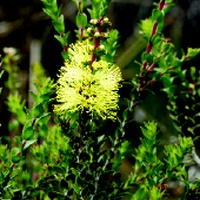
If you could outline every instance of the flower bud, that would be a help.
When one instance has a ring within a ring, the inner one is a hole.
[[[104,33],[103,37],[106,38],[110,37],[109,36],[108,33]]]
[[[93,51],[94,50],[94,46],[92,45],[88,45],[88,51]]]
[[[94,37],[98,38],[99,37],[102,35],[98,32],[95,32]]]
[[[87,27],[87,32],[90,33],[91,33],[92,29],[90,26],[88,29]]]
[[[104,45],[100,45],[99,48],[101,50],[105,50],[105,46]]]
[[[98,23],[98,19],[91,19],[90,22],[91,24],[96,25]]]
[[[106,17],[103,19],[104,23],[108,23],[109,21],[110,20]]]

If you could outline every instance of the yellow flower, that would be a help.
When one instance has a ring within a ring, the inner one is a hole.
[[[96,113],[104,119],[108,118],[114,120],[116,117],[118,106],[119,94],[118,96],[119,83],[122,79],[121,71],[118,66],[107,62],[102,60],[93,62],[92,67],[92,71],[89,62],[91,58],[91,53],[89,49],[87,44],[82,43],[78,42],[70,47],[69,52],[70,53],[69,60],[65,62],[65,66],[61,67],[59,77],[56,86],[57,102],[60,103],[54,106],[54,111],[60,113],[70,112],[72,113],[78,111],[87,111],[90,115]]]
[[[82,67],[85,62],[89,62],[91,59],[91,53],[92,53],[89,48],[90,48],[91,45],[87,44],[86,40],[84,44],[78,41],[76,44],[71,44],[69,50],[68,49],[69,57],[70,60],[72,64],[73,63],[79,66],[80,67]]]

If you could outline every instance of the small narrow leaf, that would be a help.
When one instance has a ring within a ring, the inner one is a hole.
[[[20,161],[24,158],[21,156],[13,156],[12,158],[12,162],[15,163],[21,162]]]
[[[36,118],[38,118],[42,116],[44,112],[44,109],[42,105],[40,104],[36,105],[33,109],[33,116]]]
[[[84,13],[78,13],[76,17],[76,23],[78,27],[85,27],[87,24],[87,15]]]
[[[37,140],[28,140],[25,145],[24,148],[25,149],[26,149],[33,144],[37,142]]]
[[[32,126],[28,126],[30,127],[25,128],[22,133],[22,139],[25,140],[31,140],[33,138],[34,134],[34,130]]]

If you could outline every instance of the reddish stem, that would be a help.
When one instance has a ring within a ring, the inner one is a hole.
[[[100,42],[100,38],[95,38],[94,41],[94,50],[98,49]],[[93,52],[92,57],[90,61],[90,65],[93,65],[91,64],[95,61],[97,54],[95,52]],[[91,69],[92,71],[92,68]]]
[[[156,63],[154,61],[148,69],[147,68],[148,73],[150,71],[155,67]]]
[[[142,70],[146,70],[148,64],[146,60],[143,64],[142,69]]]
[[[156,34],[158,25],[158,23],[156,20],[153,24],[153,26],[151,34],[150,39],[147,45],[146,52],[147,54],[151,53],[153,46],[152,42],[151,44],[152,37]],[[142,70],[147,70],[147,72],[151,71],[155,66],[156,64],[155,62],[151,64],[152,65],[148,68],[147,69],[148,63],[147,61],[144,61],[142,66]],[[161,0],[159,4],[158,10],[159,9],[161,12],[167,4],[166,4],[165,0]],[[139,89],[143,90],[145,88],[145,84],[142,88]],[[152,84],[154,84],[152,83],[156,80],[153,80],[149,83]],[[162,73],[161,76],[163,75]],[[169,68],[168,70],[170,70]]]
[[[66,45],[63,50],[64,52],[68,52],[68,45]]]
[[[160,76],[162,76],[166,73],[164,72],[162,72],[161,71]]]
[[[162,0],[159,4],[159,10],[163,10],[163,9],[166,4],[164,0]]]
[[[190,58],[190,56],[186,55],[185,57],[185,61],[189,60]]]
[[[104,20],[102,17],[99,21],[101,25],[104,21]]]
[[[93,52],[92,57],[90,63],[91,66],[93,62],[94,62],[96,58],[96,54],[97,53]]]
[[[151,162],[149,166],[150,170],[151,170],[153,166],[153,164]]]
[[[98,49],[100,42],[100,38],[95,38],[94,43],[94,48],[95,50]]]
[[[168,68],[168,71],[173,70],[173,67],[172,66]]]
[[[147,44],[146,53],[149,54],[151,52],[152,48],[152,44],[150,42]]]
[[[166,184],[168,180],[168,177],[165,177],[162,184]]]
[[[10,168],[13,169],[15,165],[16,164],[12,162]]]
[[[17,156],[21,156],[21,152],[19,152],[15,155]]]
[[[150,82],[150,85],[152,85],[155,81],[153,78]]]
[[[24,148],[26,144],[26,140],[23,140],[22,143],[22,147]]]
[[[80,37],[83,38],[83,34],[84,30],[83,27],[80,27],[79,29],[80,33]]]
[[[101,32],[101,26],[97,26],[99,27],[97,29],[100,34]]]
[[[156,33],[156,31],[158,24],[158,22],[154,22],[152,32],[150,38],[151,40],[152,38]]]

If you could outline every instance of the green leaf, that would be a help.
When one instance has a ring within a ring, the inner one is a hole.
[[[120,165],[121,165],[122,161],[122,154],[121,156],[120,152],[118,152],[115,157],[114,160],[114,164],[113,162],[112,168],[113,170],[117,170]]]
[[[59,21],[59,16],[61,16],[60,14],[62,9],[62,3],[58,9],[58,6],[57,6],[56,17],[58,20]],[[64,18],[62,19],[63,21],[60,21],[60,22],[64,23]],[[63,16],[63,15],[62,16]]]
[[[160,10],[154,9],[152,12],[152,20],[158,22],[159,23],[163,21],[163,14]]]
[[[54,21],[52,22],[55,29],[59,34],[63,34],[65,31],[64,16],[62,15],[56,20],[58,21]]]
[[[68,52],[63,51],[61,54],[64,60],[65,60],[69,59]]]
[[[12,158],[12,162],[15,163],[21,162],[20,161],[24,158],[21,156],[13,156]]]
[[[44,14],[45,12],[48,16],[52,16],[52,11],[51,10],[47,8],[43,8]]]
[[[72,184],[72,187],[77,195],[80,195],[80,186],[78,184],[74,184],[73,186]]]
[[[173,85],[169,87],[167,87],[162,89],[162,91],[166,92],[168,95],[174,95],[174,94],[176,87],[177,86]]]
[[[157,189],[159,188],[154,185],[151,189],[150,191],[149,189],[149,198],[151,199],[158,200],[162,199],[162,195],[163,197],[162,193],[163,194],[160,190],[161,189]]]
[[[33,144],[37,142],[37,140],[30,140],[26,141],[26,143],[23,149],[26,149]]]
[[[22,133],[22,139],[25,140],[31,140],[33,138],[34,134],[34,130],[32,126],[29,126],[25,128]]]
[[[88,0],[82,0],[81,3],[81,9],[82,11],[84,7],[87,1]]]
[[[66,42],[64,38],[59,35],[54,35],[55,38],[61,43],[62,47],[64,47]]]
[[[37,101],[38,97],[33,91],[30,91],[30,94],[34,100],[35,101]]]
[[[20,152],[21,152],[19,148],[15,147],[13,149],[12,147],[11,154],[13,156],[14,156]]]
[[[11,153],[12,157],[12,161],[13,163],[17,163],[21,161],[22,159],[21,152],[19,148],[12,148]]]
[[[174,6],[174,4],[170,2],[174,1],[173,0],[168,0],[166,1],[167,5],[166,7],[165,5],[163,12],[164,10],[164,14],[168,13]],[[169,1],[169,3],[167,2]]]
[[[111,1],[112,0],[91,0],[92,5],[92,9],[88,9],[89,12],[91,16],[91,19],[97,18],[98,19],[106,15],[108,7]]]
[[[65,171],[62,167],[58,166],[51,166],[53,167],[49,166],[48,170],[49,168],[49,171],[58,173],[63,174]]]
[[[196,67],[191,67],[190,69],[190,73],[191,77],[195,77],[196,69]]]
[[[33,117],[31,111],[26,107],[24,107],[24,109],[26,113],[29,117]]]
[[[41,103],[42,101],[43,103],[43,104],[47,102],[47,103],[51,101],[49,100],[53,100],[51,99],[50,98],[51,94],[49,93],[47,93],[40,96]]]
[[[37,123],[41,120],[51,115],[52,113],[49,112],[42,115],[42,116],[36,119],[36,123]]]
[[[161,76],[161,80],[162,80],[165,87],[166,88],[170,87],[172,84],[171,80],[167,77],[163,76],[162,78]]]
[[[187,60],[189,60],[193,58],[199,54],[200,52],[200,48],[188,48],[186,58],[187,56]]]
[[[156,123],[152,121],[153,122],[149,121],[151,122],[144,122],[144,126],[146,127],[141,127],[142,132],[145,137],[151,140],[158,134],[157,129],[157,125]]]
[[[33,111],[33,115],[35,118],[39,118],[40,117],[44,114],[44,109],[42,105],[41,104],[37,104],[39,105],[34,106]]]
[[[79,0],[72,0],[72,2],[76,5],[77,9],[79,5]]]
[[[16,142],[17,146],[21,148],[22,146],[21,138],[19,136],[15,136],[14,138]]]
[[[152,31],[153,23],[152,19],[144,19],[146,20],[141,20],[141,21],[139,25],[139,26],[144,37],[148,40],[149,40],[150,36]]]
[[[87,15],[84,13],[78,13],[76,17],[76,23],[78,27],[85,27],[87,24]]]
[[[98,144],[99,143],[104,140],[105,136],[106,135],[101,135],[103,136],[99,136],[97,140],[98,140]]]
[[[124,110],[123,115],[123,119],[126,120],[128,119],[129,109],[128,108]]]
[[[135,194],[131,196],[131,200],[142,199],[148,199],[146,198],[147,196],[147,190],[145,186],[143,186],[139,187],[139,189],[134,193]]]
[[[143,62],[147,61],[149,63],[153,63],[153,55],[152,54],[148,54],[145,52],[143,52],[142,56],[142,60]]]

